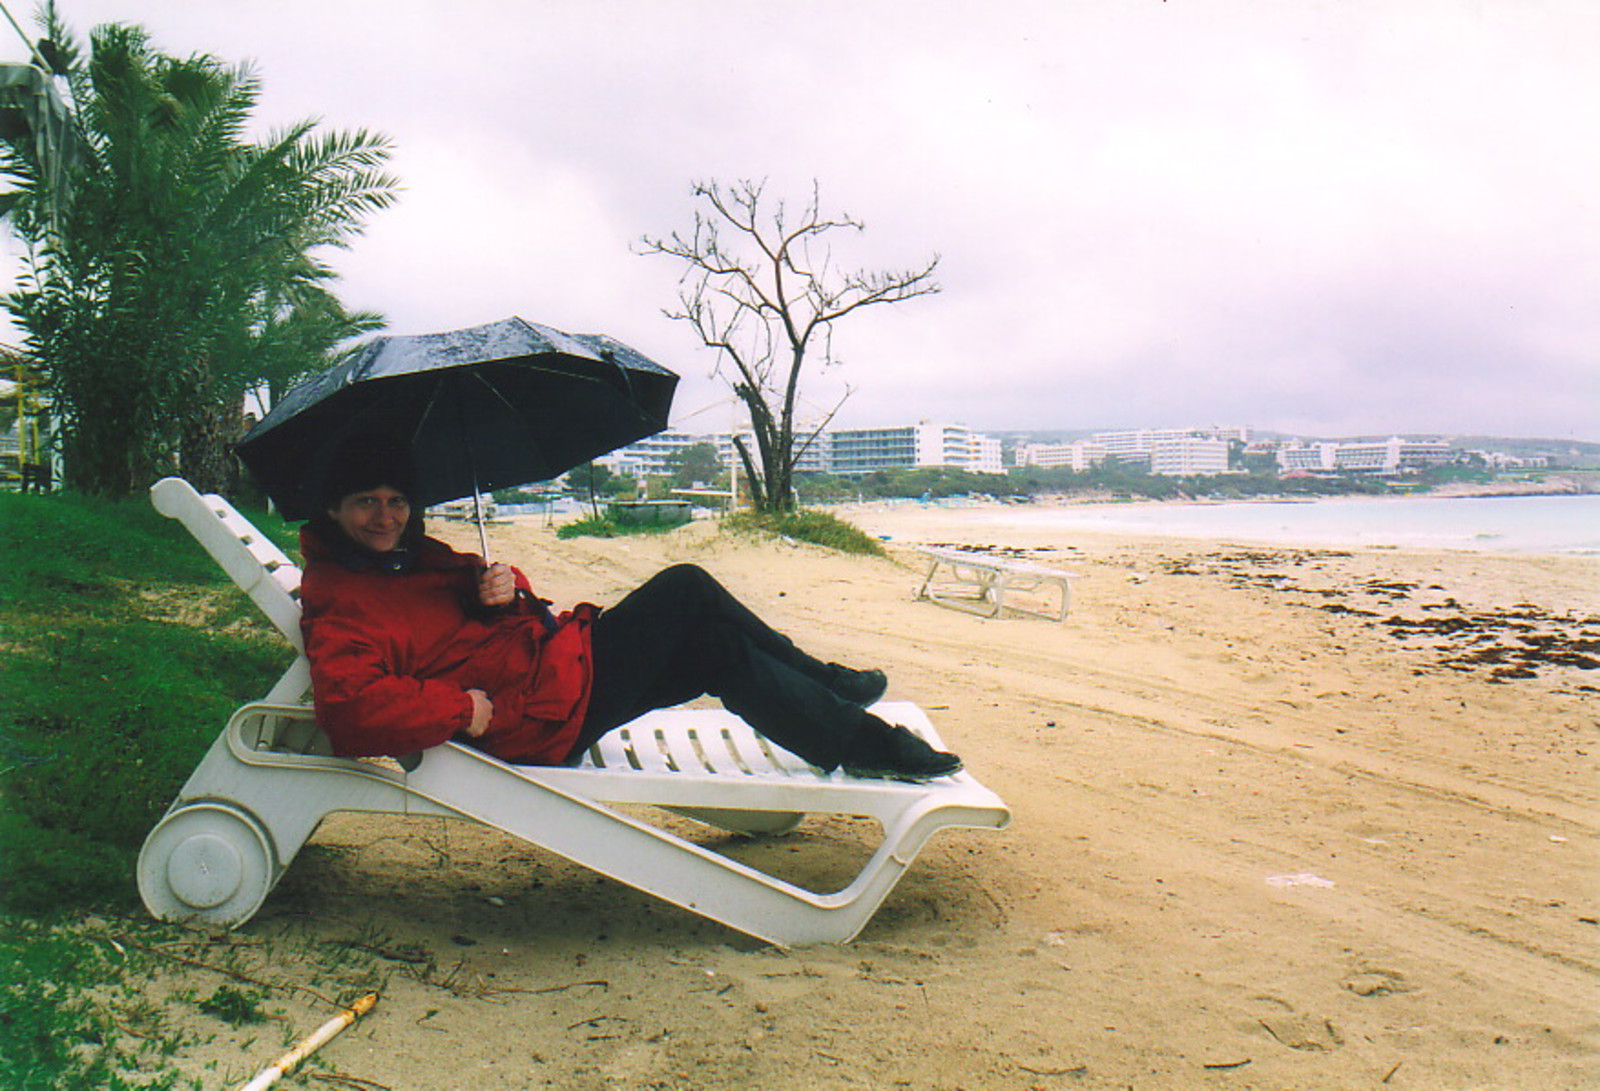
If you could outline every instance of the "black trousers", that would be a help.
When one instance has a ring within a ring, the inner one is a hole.
[[[702,569],[692,564],[665,568],[595,619],[592,630],[594,681],[588,713],[569,760],[574,760],[605,733],[651,710],[673,706],[709,693],[775,744],[829,771],[841,762],[847,742],[864,715],[858,707],[836,696],[824,683],[830,667],[801,651],[790,639],[771,628]]]

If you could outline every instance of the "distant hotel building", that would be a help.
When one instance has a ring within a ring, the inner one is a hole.
[[[918,445],[915,429],[908,427],[854,430],[829,435],[828,471],[845,474],[900,468],[914,468],[918,463]]]
[[[1081,472],[1105,460],[1108,456],[1108,451],[1104,446],[1089,440],[1081,440],[1068,444],[1019,444],[1015,451],[1016,464],[1020,466],[1036,466],[1042,468],[1063,468]]]
[[[620,476],[635,477],[663,476],[669,474],[668,458],[675,453],[697,444],[712,443],[718,446],[719,456],[727,463],[718,437],[666,430],[594,460]]]
[[[1052,468],[1068,468],[1080,472],[1108,459],[1121,462],[1145,462],[1153,474],[1180,476],[1220,474],[1228,471],[1231,442],[1249,443],[1250,429],[1240,428],[1197,428],[1101,432],[1070,444],[1020,444],[1016,453],[1018,464]]]
[[[797,428],[797,471],[849,475],[888,470],[943,467],[987,474],[1003,474],[1001,441],[959,424],[923,421],[913,425],[868,429],[824,430],[813,435],[810,427]],[[1083,471],[1106,460],[1146,464],[1152,474],[1174,476],[1216,475],[1228,472],[1232,444],[1251,442],[1249,428],[1191,428],[1103,432],[1065,444],[1019,444],[1014,452],[1017,465]],[[1393,439],[1357,442],[1286,442],[1276,447],[1279,473],[1354,473],[1391,474],[1449,463],[1460,454],[1445,441]],[[665,431],[595,460],[623,476],[642,477],[666,475],[671,455],[695,444],[713,444],[724,467],[735,459],[732,435]],[[751,433],[741,434],[754,457]]]
[[[1223,439],[1188,436],[1156,440],[1151,446],[1149,467],[1152,474],[1170,476],[1189,476],[1225,474],[1229,471],[1230,441]]]
[[[1457,451],[1444,441],[1421,441],[1394,437],[1384,441],[1342,443],[1338,442],[1286,443],[1279,448],[1277,456],[1280,473],[1359,473],[1392,474],[1411,469],[1420,469],[1449,463],[1457,457]]]
[[[1000,439],[975,432],[963,425],[921,421],[917,425],[875,429],[834,431],[830,433],[829,473],[850,474],[902,468],[946,467],[978,473],[1004,474]]]
[[[873,429],[831,430],[812,435],[809,428],[797,428],[796,447],[803,445],[795,470],[850,475],[882,470],[943,467],[990,474],[1004,474],[1001,440],[976,432],[963,425],[922,421],[915,425]],[[677,432],[664,432],[595,460],[621,475],[648,476],[667,474],[667,460],[672,452],[701,442],[716,446],[719,460],[728,467],[736,457],[731,434],[693,435]],[[751,432],[740,434],[753,457],[755,453]]]

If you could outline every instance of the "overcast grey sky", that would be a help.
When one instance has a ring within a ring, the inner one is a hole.
[[[816,178],[826,210],[850,212],[868,227],[835,249],[842,265],[903,268],[940,253],[942,294],[851,317],[835,335],[843,364],[808,387],[815,407],[831,407],[846,381],[855,388],[837,421],[855,427],[939,418],[989,430],[1238,424],[1314,436],[1422,431],[1600,439],[1600,5],[1591,0],[851,0],[60,0],[80,36],[102,21],[139,22],[163,50],[253,61],[263,82],[262,129],[306,117],[389,133],[405,193],[338,262],[347,303],[384,311],[397,334],[456,328],[516,314],[574,332],[609,332],[684,375],[675,420],[690,431],[726,429],[732,414],[691,331],[660,314],[675,298],[678,270],[669,259],[636,255],[637,239],[690,224],[692,179],[768,178],[769,191],[803,199]],[[23,59],[9,30],[3,58]],[[6,1],[26,25],[32,9]]]

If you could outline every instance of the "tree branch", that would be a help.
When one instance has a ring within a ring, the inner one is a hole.
[[[831,365],[833,324],[858,310],[938,293],[934,275],[940,260],[936,254],[923,266],[900,270],[839,272],[835,267],[830,242],[835,233],[862,234],[866,226],[849,215],[823,216],[818,183],[795,215],[783,201],[767,202],[764,181],[743,180],[727,185],[711,180],[692,183],[691,195],[699,203],[690,232],[640,239],[641,253],[671,256],[685,265],[679,284],[680,310],[663,312],[673,319],[688,322],[719,362],[731,366],[730,386],[748,409],[761,463],[759,480],[746,446],[735,444],[750,473],[758,506],[785,509],[793,506],[792,471],[821,429],[811,431],[796,449],[795,408],[815,338],[822,338],[822,365]],[[826,416],[831,421],[839,406]]]

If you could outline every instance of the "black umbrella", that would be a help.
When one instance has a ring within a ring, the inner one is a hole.
[[[420,507],[504,487],[552,479],[584,462],[665,429],[678,376],[605,335],[572,335],[514,317],[495,323],[447,333],[377,338],[342,364],[293,388],[240,442],[236,452],[286,519],[305,519],[315,511],[323,478],[334,453],[351,436],[387,436],[409,444],[417,471],[411,501]]]

